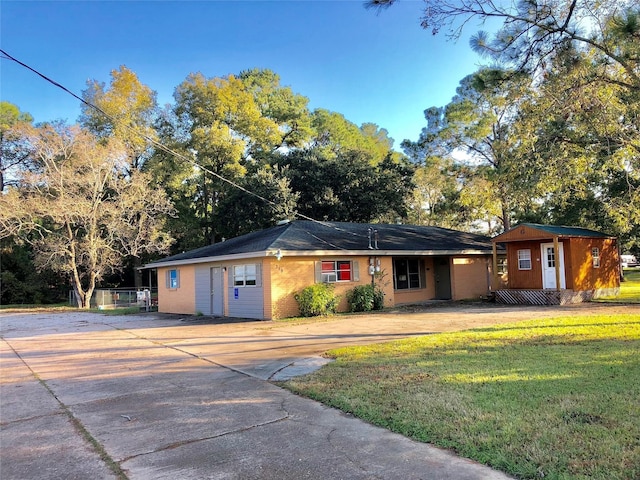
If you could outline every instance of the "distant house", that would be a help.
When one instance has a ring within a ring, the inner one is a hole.
[[[215,244],[169,257],[145,266],[158,270],[158,304],[160,312],[182,313],[265,319],[290,317],[300,314],[294,294],[317,282],[334,283],[336,293],[341,296],[340,311],[347,311],[346,293],[355,286],[374,282],[384,290],[386,306],[414,303],[437,299],[469,299],[487,295],[490,289],[492,244],[489,237],[434,227],[302,221],[292,221]]]
[[[620,263],[616,238],[601,232],[575,227],[529,224],[525,223],[493,238],[494,247],[502,244],[506,246],[506,288],[498,288],[495,293],[497,301],[501,303],[524,304],[562,304],[580,302],[607,295],[615,295],[619,292],[620,280]],[[494,264],[499,264],[496,258]]]

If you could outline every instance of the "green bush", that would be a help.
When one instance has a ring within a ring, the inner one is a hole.
[[[358,286],[349,291],[347,295],[347,299],[351,312],[362,312],[374,310],[381,310],[384,306],[384,294],[382,290],[370,284]]]
[[[305,288],[299,293],[294,296],[299,306],[300,314],[305,317],[325,315],[335,313],[339,299],[334,292],[334,286],[331,284],[319,283]]]
[[[373,310],[382,310],[384,307],[384,294],[383,290],[379,288],[375,288],[374,291],[373,306]]]

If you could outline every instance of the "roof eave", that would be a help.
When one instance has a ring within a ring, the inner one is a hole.
[[[250,252],[238,254],[202,257],[169,261],[164,261],[152,262],[139,268],[144,269],[217,262],[240,260],[252,258],[275,257],[278,250],[280,251],[282,257],[307,257],[330,256],[439,256],[462,255],[492,255],[492,249],[432,250],[382,250],[378,249],[352,250],[317,250],[303,251],[274,249],[264,251]]]

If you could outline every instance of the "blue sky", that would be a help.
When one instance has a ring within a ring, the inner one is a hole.
[[[90,78],[109,83],[111,71],[123,65],[134,71],[142,82],[157,91],[160,104],[173,102],[173,90],[192,72],[200,72],[209,77],[221,77],[251,68],[268,68],[280,75],[282,84],[309,98],[309,108],[324,108],[338,112],[354,123],[372,122],[388,130],[397,147],[404,138],[416,140],[425,123],[423,111],[430,106],[442,106],[450,101],[460,80],[477,69],[482,60],[468,47],[468,36],[453,44],[442,36],[433,36],[419,26],[422,1],[403,0],[380,14],[364,9],[362,0],[271,1],[25,1],[1,0],[0,7],[1,49],[80,95]],[[76,122],[80,109],[77,100],[15,63],[3,58],[0,63],[0,99],[14,103],[34,116],[36,122],[60,119]],[[466,34],[476,33],[473,24]]]

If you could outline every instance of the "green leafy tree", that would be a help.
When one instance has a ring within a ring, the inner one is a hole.
[[[458,39],[464,28],[473,23],[498,22],[503,22],[494,34],[481,30],[471,40],[472,48],[511,69],[532,72],[546,69],[557,52],[569,43],[580,49],[595,49],[613,68],[607,70],[607,75],[616,71],[623,71],[624,83],[630,88],[640,87],[640,73],[637,68],[638,58],[619,51],[620,35],[629,40],[637,34],[638,22],[638,6],[636,0],[520,0],[513,2],[496,2],[492,0],[425,0],[424,12],[421,22],[422,27],[438,35],[443,29],[450,38]],[[364,3],[369,8],[383,9],[394,4],[396,0],[370,0]],[[610,79],[615,82],[620,81],[617,73]],[[616,30],[611,30],[611,20],[615,23]]]
[[[267,166],[260,166],[256,172],[248,174],[239,182],[242,189],[233,189],[220,205],[220,210],[226,214],[219,221],[221,233],[228,237],[232,237],[271,227],[281,220],[292,219],[296,217],[299,193],[294,193],[291,188],[287,169]]]
[[[140,82],[136,74],[125,66],[121,66],[118,70],[113,70],[109,87],[95,80],[87,81],[88,87],[83,92],[83,98],[87,103],[97,106],[98,110],[86,104],[81,104],[82,112],[80,119],[80,124],[99,138],[105,140],[113,138],[119,139],[126,148],[129,166],[129,174],[141,168],[152,152],[153,143],[158,139],[153,124],[157,111],[156,92]]]
[[[27,242],[16,241],[16,238],[0,239],[0,305],[17,304],[47,304],[63,302],[68,299],[69,283],[62,275],[49,269],[43,269],[39,271],[35,268],[33,248]]]
[[[640,127],[636,121],[640,112],[640,91],[629,90],[625,85],[600,81],[601,60],[596,51],[582,52],[569,47],[554,59],[554,63],[530,103],[523,105],[519,126],[526,142],[526,132],[535,132],[522,166],[524,170],[534,173],[545,201],[533,206],[542,221],[583,225],[617,234],[625,238],[635,238],[634,230],[640,222],[640,142]]]
[[[29,163],[31,158],[28,151],[23,144],[20,137],[13,134],[11,128],[16,124],[21,122],[29,124],[33,122],[32,116],[28,113],[20,111],[19,107],[9,102],[1,101],[0,104],[0,195],[4,190],[5,186],[10,185],[14,185],[15,181],[11,177],[13,172],[20,168],[24,169],[30,167]]]
[[[311,125],[311,117],[308,107],[308,98],[293,92],[291,88],[280,85],[280,76],[268,69],[257,69],[253,68],[239,73],[238,78],[243,84],[245,89],[252,94],[255,102],[263,117],[273,120],[278,126],[278,136],[276,142],[269,146],[270,152],[254,151],[250,154],[254,157],[260,157],[262,153],[271,153],[277,149],[282,148],[290,149],[303,147],[310,139],[313,132]]]
[[[193,162],[181,164],[178,174],[182,179],[180,189],[176,190],[173,198],[181,197],[186,204],[180,209],[181,213],[189,213],[197,227],[199,244],[215,243],[221,235],[218,225],[225,214],[220,208],[220,204],[234,187],[231,182],[239,182],[247,172],[247,165],[255,163],[254,152],[271,152],[283,139],[277,121],[263,116],[254,94],[240,79],[232,75],[224,78],[206,78],[201,74],[192,74],[176,89],[175,121],[165,122],[168,140],[183,157],[193,158]]]
[[[410,224],[437,226],[448,228],[459,228],[459,207],[456,202],[459,195],[458,184],[456,180],[455,169],[452,160],[439,157],[430,157],[426,164],[417,167],[413,179],[415,186],[409,200],[409,210],[408,219]]]
[[[384,160],[393,147],[393,140],[388,136],[388,132],[372,123],[366,123],[359,127],[345,118],[342,114],[322,109],[316,109],[312,115],[312,125],[315,131],[311,144],[312,148],[319,148],[324,150],[324,155],[337,155],[350,151],[361,151],[370,156],[372,164],[376,165]]]
[[[377,166],[372,165],[371,158],[364,152],[356,150],[347,151],[336,156],[326,154],[325,150],[319,148],[290,152],[280,163],[288,168],[292,190],[299,194],[298,211],[302,214],[318,220],[361,222],[379,221],[406,217],[407,211],[406,199],[413,188],[413,167],[405,162],[397,163],[390,154]]]
[[[495,69],[483,69],[461,80],[456,97],[444,108],[433,107],[424,111],[428,124],[423,130],[417,143],[406,141],[402,144],[408,156],[415,162],[428,164],[435,155],[444,155],[455,160],[462,167],[457,171],[466,175],[460,179],[461,190],[458,204],[467,213],[475,212],[476,220],[486,220],[492,231],[510,228],[513,206],[525,193],[526,184],[515,180],[519,170],[517,163],[521,155],[521,141],[513,135],[513,124],[518,114],[518,106],[528,95],[529,77]],[[430,170],[430,178],[434,178],[434,172]]]

